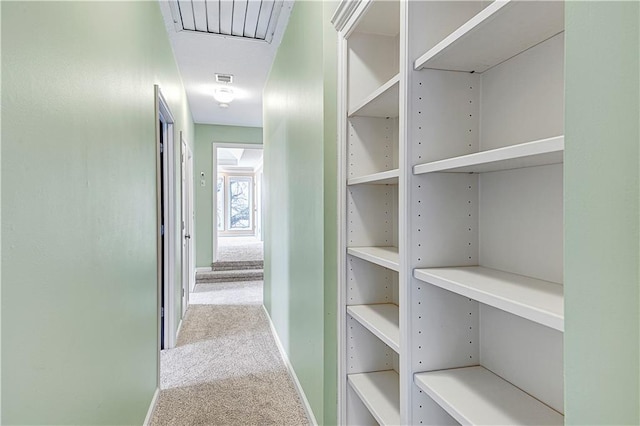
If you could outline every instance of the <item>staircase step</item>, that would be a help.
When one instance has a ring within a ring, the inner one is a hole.
[[[263,269],[264,262],[260,260],[261,261],[220,261],[212,263],[212,270],[215,271],[240,270],[250,270]]]
[[[200,272],[196,273],[196,282],[199,283],[226,282],[237,281],[255,281],[263,279],[263,269],[246,269],[244,270],[214,271]]]

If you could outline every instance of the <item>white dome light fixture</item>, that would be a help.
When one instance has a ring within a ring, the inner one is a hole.
[[[227,108],[231,102],[235,99],[235,94],[232,88],[226,87],[222,87],[215,89],[213,96],[216,101],[219,102],[220,107]]]

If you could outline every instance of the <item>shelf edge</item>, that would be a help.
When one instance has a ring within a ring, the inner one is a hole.
[[[355,107],[348,111],[347,116],[350,118],[357,115],[358,112],[373,102],[378,98],[393,87],[394,85],[399,84],[400,78],[400,74],[398,73],[390,79],[377,89],[375,90]]]
[[[528,157],[532,158],[543,155],[564,152],[564,135],[558,136],[494,149],[445,159],[426,163],[418,164],[412,167],[414,175],[438,172],[446,172],[452,170],[503,162],[511,160],[523,159]],[[521,168],[531,166],[523,166],[514,168],[497,168],[485,172],[507,170]],[[557,161],[538,165],[558,164]],[[458,171],[458,173],[473,173],[468,171]]]
[[[489,18],[506,6],[512,2],[512,0],[496,0],[481,11],[437,44],[414,61],[414,69],[417,71],[424,69],[427,62],[440,54]]]
[[[429,269],[427,268],[415,268],[413,274],[414,278],[421,281],[469,298],[525,319],[564,333],[564,317],[538,307],[532,306],[522,302],[511,300],[499,295],[464,285],[464,284],[440,277],[435,277],[422,269]],[[521,309],[514,309],[517,307]]]

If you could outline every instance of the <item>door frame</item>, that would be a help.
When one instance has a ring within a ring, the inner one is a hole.
[[[183,319],[189,304],[189,299],[190,293],[195,285],[194,239],[194,221],[193,196],[194,190],[193,167],[193,154],[181,131],[180,133],[181,149],[181,234],[182,241],[181,248],[182,280],[182,316]]]
[[[212,262],[215,263],[218,257],[218,240],[217,217],[217,178],[218,174],[217,155],[217,148],[230,148],[253,149],[262,149],[264,154],[264,147],[263,143],[255,143],[257,144],[248,143],[212,142],[212,175],[211,179],[212,183],[212,190],[211,195],[213,203],[212,216],[211,215],[212,225]]]
[[[159,86],[154,85],[156,150],[156,183],[157,213],[157,306],[158,328],[158,377],[160,363],[159,359],[161,349],[174,348],[176,339],[175,308],[175,291],[176,237],[176,202],[175,149],[174,136],[175,120],[172,114]],[[165,138],[161,141],[161,134],[158,125],[161,121],[166,127],[164,132]],[[162,313],[162,300],[164,296],[165,308],[164,317]],[[162,220],[163,214],[165,219],[164,226],[162,230]],[[164,337],[164,348],[161,346]],[[161,335],[164,327],[164,336]],[[163,290],[163,279],[165,284]]]

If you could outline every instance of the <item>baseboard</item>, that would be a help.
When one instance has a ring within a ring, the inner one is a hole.
[[[269,314],[264,305],[263,308],[269,323],[274,339],[290,376],[302,401],[310,424],[314,426],[318,426],[318,424],[304,391],[290,362],[287,354],[280,340],[274,325]]]
[[[159,388],[156,388],[153,397],[143,424],[143,426],[148,426],[151,420],[159,396],[160,390]]]
[[[183,319],[181,318],[178,326],[176,332],[176,345],[181,329],[183,323]]]
[[[212,267],[196,267],[195,270],[196,273],[201,272],[210,272],[212,271]]]

